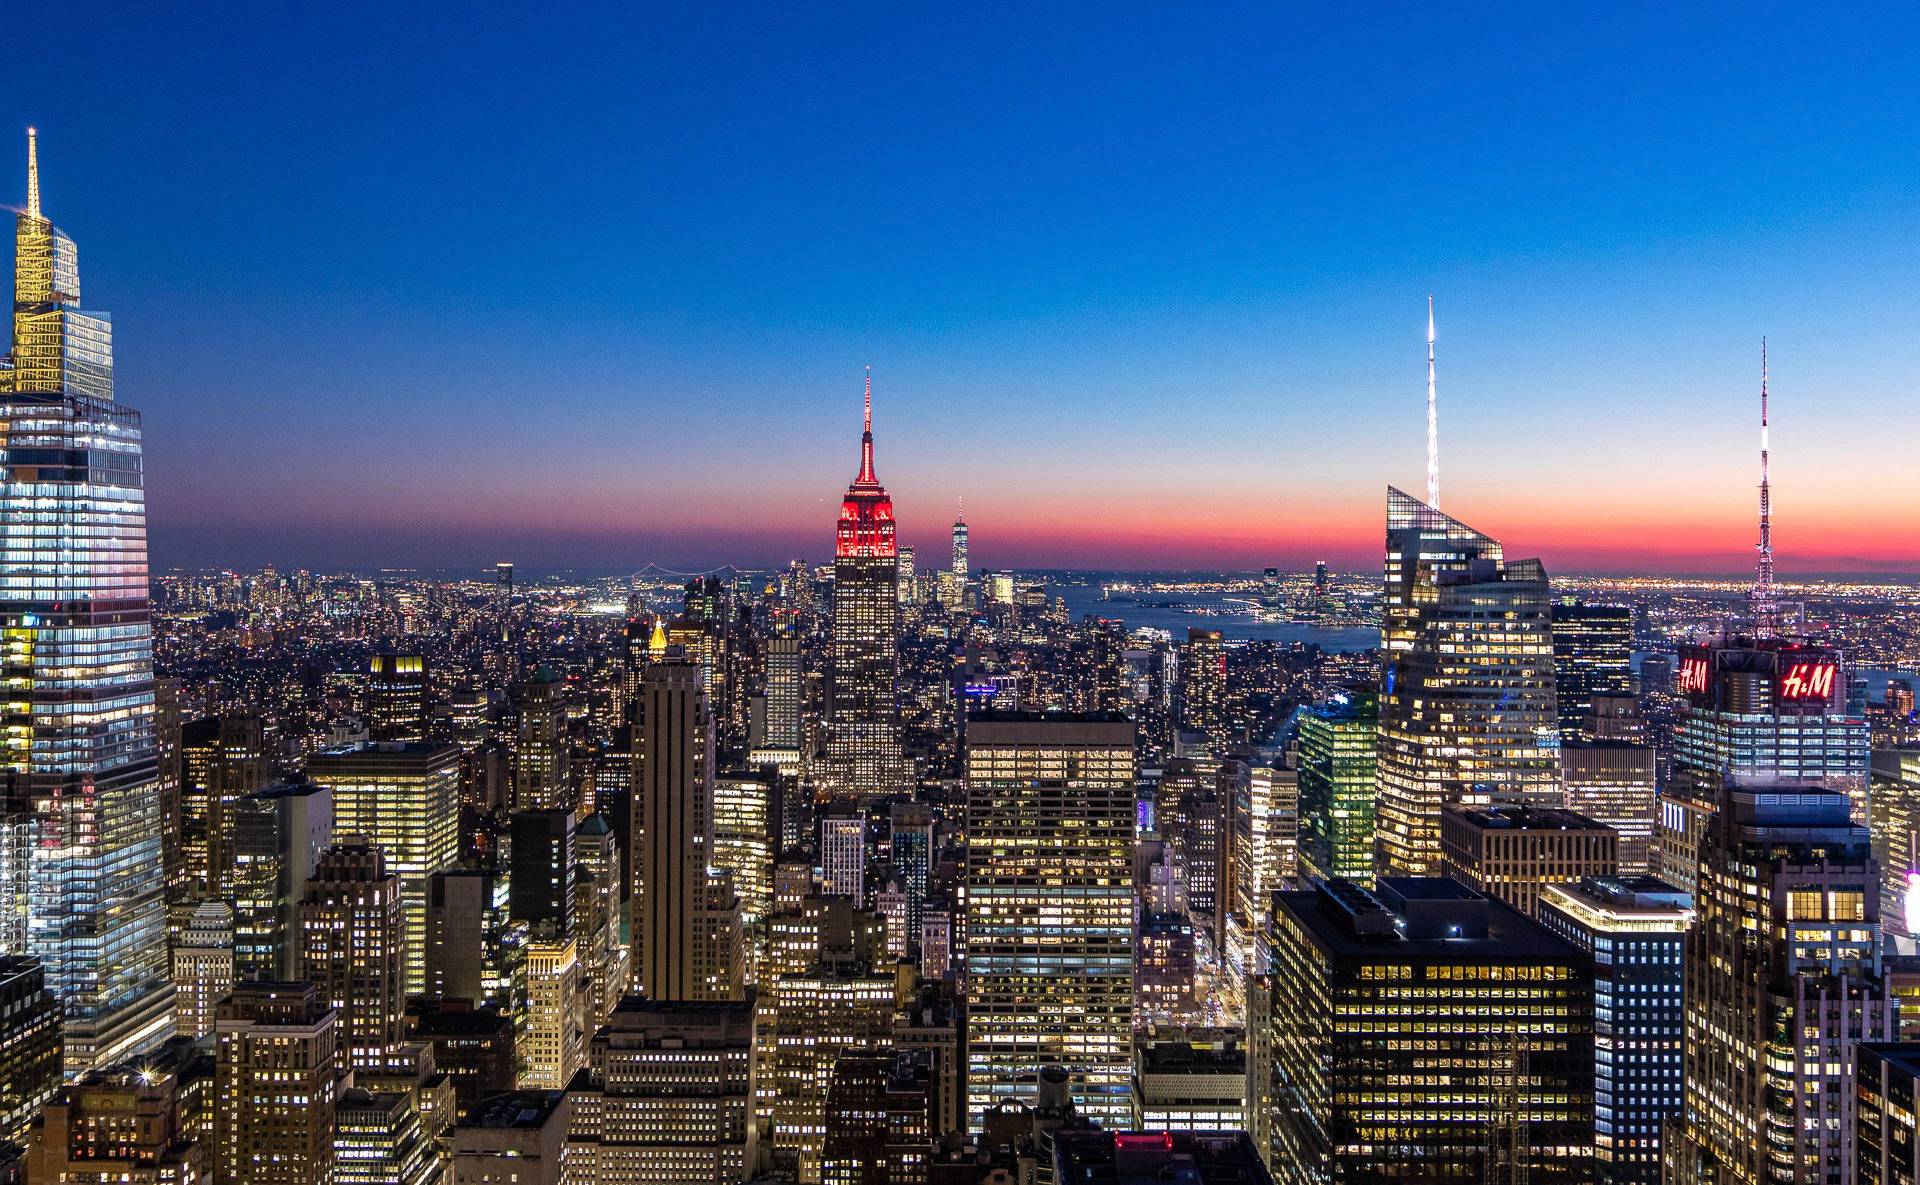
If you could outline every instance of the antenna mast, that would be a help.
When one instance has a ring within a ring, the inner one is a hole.
[[[1758,553],[1755,584],[1750,597],[1756,633],[1762,637],[1772,636],[1776,625],[1777,613],[1771,528],[1769,457],[1769,377],[1767,341],[1762,337],[1762,377],[1760,393],[1760,464]]]
[[[1439,509],[1439,463],[1437,425],[1437,396],[1435,362],[1435,329],[1433,295],[1429,293],[1429,315],[1427,331],[1428,357],[1427,396],[1427,465],[1428,505],[1435,510]]]

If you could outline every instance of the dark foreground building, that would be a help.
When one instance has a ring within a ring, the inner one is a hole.
[[[1509,906],[1454,881],[1440,878],[1382,878],[1373,893],[1337,879],[1310,891],[1277,893],[1271,935],[1272,965],[1249,998],[1251,1127],[1269,1169],[1280,1183],[1376,1183],[1510,1178],[1517,1154],[1531,1183],[1591,1181],[1593,1169],[1594,1041],[1591,957]]]

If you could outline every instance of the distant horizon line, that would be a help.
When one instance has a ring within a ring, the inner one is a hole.
[[[793,561],[775,564],[736,564],[731,562],[705,567],[680,567],[651,562],[637,566],[517,564],[510,560],[463,564],[417,564],[322,565],[266,563],[254,565],[176,565],[150,570],[154,576],[204,576],[224,573],[253,574],[272,568],[278,573],[305,572],[325,576],[347,576],[468,573],[490,576],[498,563],[514,564],[516,574],[544,577],[566,574],[596,579],[644,575],[650,569],[663,576],[703,576],[730,570],[740,573],[777,573],[795,561],[812,568],[830,566],[832,559],[814,560],[797,557]],[[1264,575],[1264,567],[1124,567],[1071,565],[1039,567],[1017,566],[974,566],[971,576],[1001,572],[1080,576],[1230,577],[1258,579]],[[1550,578],[1751,583],[1752,570],[1628,571],[1593,568],[1572,568],[1550,573]],[[1775,573],[1787,582],[1830,581],[1894,585],[1920,583],[1920,572],[1896,572],[1853,569]],[[1329,566],[1329,574],[1341,576],[1379,576],[1378,569]],[[1313,575],[1315,568],[1311,566],[1275,568],[1278,575]],[[916,575],[929,576],[949,570],[943,566],[931,566]]]

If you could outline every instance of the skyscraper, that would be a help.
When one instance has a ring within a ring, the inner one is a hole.
[[[527,1004],[517,1037],[517,1047],[524,1063],[517,1082],[521,1088],[562,1090],[585,1062],[586,1031],[583,1021],[581,970],[576,940],[546,923],[536,929],[526,951]]]
[[[1136,814],[1135,725],[1119,714],[1045,714],[989,713],[968,720],[966,746],[965,964],[967,975],[969,1129],[979,1131],[985,1111],[1002,1101],[1033,1101],[1042,1069],[1066,1071],[1077,1110],[1105,1126],[1123,1127],[1131,1117],[1133,854]]]
[[[382,851],[387,871],[398,878],[405,926],[405,972],[407,993],[425,991],[425,927],[428,879],[455,862],[459,853],[458,818],[459,750],[451,745],[396,741],[365,743],[322,751],[308,761],[309,778],[332,789],[335,835],[363,837]]]
[[[1560,803],[1552,639],[1546,574],[1537,560],[1506,561],[1499,543],[1390,486],[1388,500],[1383,619],[1384,665],[1379,711],[1379,797],[1376,818],[1378,873],[1430,874],[1439,867],[1439,812],[1448,802],[1481,805],[1500,800],[1552,807]]]
[[[1339,692],[1325,703],[1302,712],[1299,718],[1299,800],[1300,860],[1303,873],[1324,879],[1339,878],[1370,886],[1373,879],[1378,717],[1378,696],[1372,689]]]
[[[235,863],[232,876],[235,917],[235,976],[239,979],[291,979],[297,974],[298,951],[296,911],[321,853],[331,842],[333,831],[332,793],[327,787],[309,782],[280,783],[240,801],[235,808]]]
[[[216,1023],[217,1057],[213,1168],[218,1181],[266,1185],[325,1185],[332,1180],[335,1107],[344,1057],[335,1013],[312,983],[260,981],[239,984],[231,997],[220,1005]]]
[[[0,371],[0,672],[10,691],[1,757],[10,785],[0,817],[0,850],[27,853],[23,869],[8,859],[0,899],[10,916],[0,934],[16,935],[45,969],[48,988],[64,1003],[67,1072],[111,1064],[164,1040],[171,1028],[171,994],[166,963],[161,807],[157,776],[140,415],[114,400],[111,325],[106,315],[81,311],[76,244],[42,214],[36,140],[29,130],[28,201],[17,217],[12,369]]]
[[[1674,737],[1674,783],[1679,789],[1713,795],[1726,775],[1742,781],[1786,781],[1845,792],[1853,802],[1857,822],[1866,823],[1870,757],[1868,724],[1848,709],[1842,654],[1834,649],[1800,640],[1723,635],[1705,643],[1681,648],[1675,684],[1684,701]]]
[[[403,1012],[403,924],[398,882],[388,871],[380,849],[357,839],[330,847],[320,859],[298,910],[301,978],[319,987],[321,1006],[339,1011],[341,1056],[357,1067],[379,1066],[399,1039]]]
[[[1894,1039],[1898,1009],[1882,975],[1879,884],[1867,828],[1851,821],[1848,797],[1832,790],[1730,785],[1723,788],[1700,850],[1695,924],[1684,945],[1684,1109],[1664,1135],[1665,1179],[1672,1181],[1799,1182],[1841,1185],[1854,1179],[1855,1120],[1852,1045]]]
[[[52,1098],[61,1081],[62,1044],[59,1001],[46,991],[44,972],[34,960],[18,956],[0,955],[0,1140],[25,1145],[31,1125]]]
[[[911,777],[902,746],[898,705],[899,652],[898,558],[892,500],[875,475],[869,370],[860,468],[843,501],[836,534],[827,734],[828,787],[833,796],[857,798],[888,795],[910,789]]]
[[[1559,726],[1563,740],[1593,740],[1585,725],[1594,696],[1624,696],[1632,694],[1631,656],[1633,641],[1633,609],[1629,606],[1584,603],[1568,596],[1552,604],[1552,631]]]
[[[1693,919],[1689,895],[1653,877],[1635,876],[1546,886],[1539,906],[1542,925],[1594,956],[1595,964],[1595,1134],[1596,1178],[1600,1185],[1656,1185],[1660,1178],[1662,1127],[1680,1108],[1682,1064],[1682,953],[1684,936]]]
[[[565,706],[565,686],[557,672],[543,666],[517,688],[520,722],[514,754],[514,810],[557,809],[577,810],[580,805],[572,780],[570,744],[567,732]]]
[[[1226,727],[1226,669],[1222,632],[1215,630],[1189,627],[1186,646],[1182,652],[1181,683],[1183,710],[1183,727],[1211,735],[1219,734]]]
[[[643,681],[639,773],[633,802],[632,917],[634,991],[655,1000],[689,1001],[733,998],[740,986],[738,906],[729,877],[710,875],[715,734],[698,666],[673,659],[650,665]]]
[[[940,575],[940,599],[950,611],[958,612],[967,605],[967,585],[969,578],[969,531],[962,512],[957,511],[951,534],[951,558],[949,568]]]
[[[417,654],[382,653],[372,656],[369,669],[367,721],[371,738],[376,741],[419,742],[426,740],[426,725],[428,710],[428,672],[425,658]]]
[[[851,897],[857,906],[865,906],[868,839],[867,819],[860,815],[826,817],[820,821],[820,894],[827,896]]]
[[[707,1185],[728,1185],[748,1179],[752,1164],[752,1102],[754,1006],[751,1002],[656,1003],[628,997],[593,1039],[591,1060],[597,1124],[585,1133],[575,1129],[572,1139],[591,1145],[598,1181],[655,1181]]]
[[[269,773],[262,719],[254,716],[226,715],[187,722],[181,731],[181,843],[186,869],[186,891],[195,898],[230,894],[234,857],[234,813],[237,802],[266,787]]]
[[[1381,877],[1372,893],[1338,879],[1275,897],[1271,973],[1255,981],[1249,1000],[1250,1066],[1248,1108],[1256,1142],[1276,1180],[1287,1184],[1464,1180],[1591,1182],[1594,1074],[1592,964],[1589,956],[1511,908],[1450,879]]]

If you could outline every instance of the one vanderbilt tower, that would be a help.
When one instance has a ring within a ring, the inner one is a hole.
[[[67,1074],[117,1062],[171,1036],[172,989],[167,978],[140,415],[114,400],[111,327],[106,314],[81,311],[76,246],[43,214],[35,134],[28,130],[28,200],[16,219],[16,274],[11,354],[0,366],[0,680],[4,680],[0,760],[6,798],[0,857],[0,947],[41,961],[49,989],[64,1002]]]

